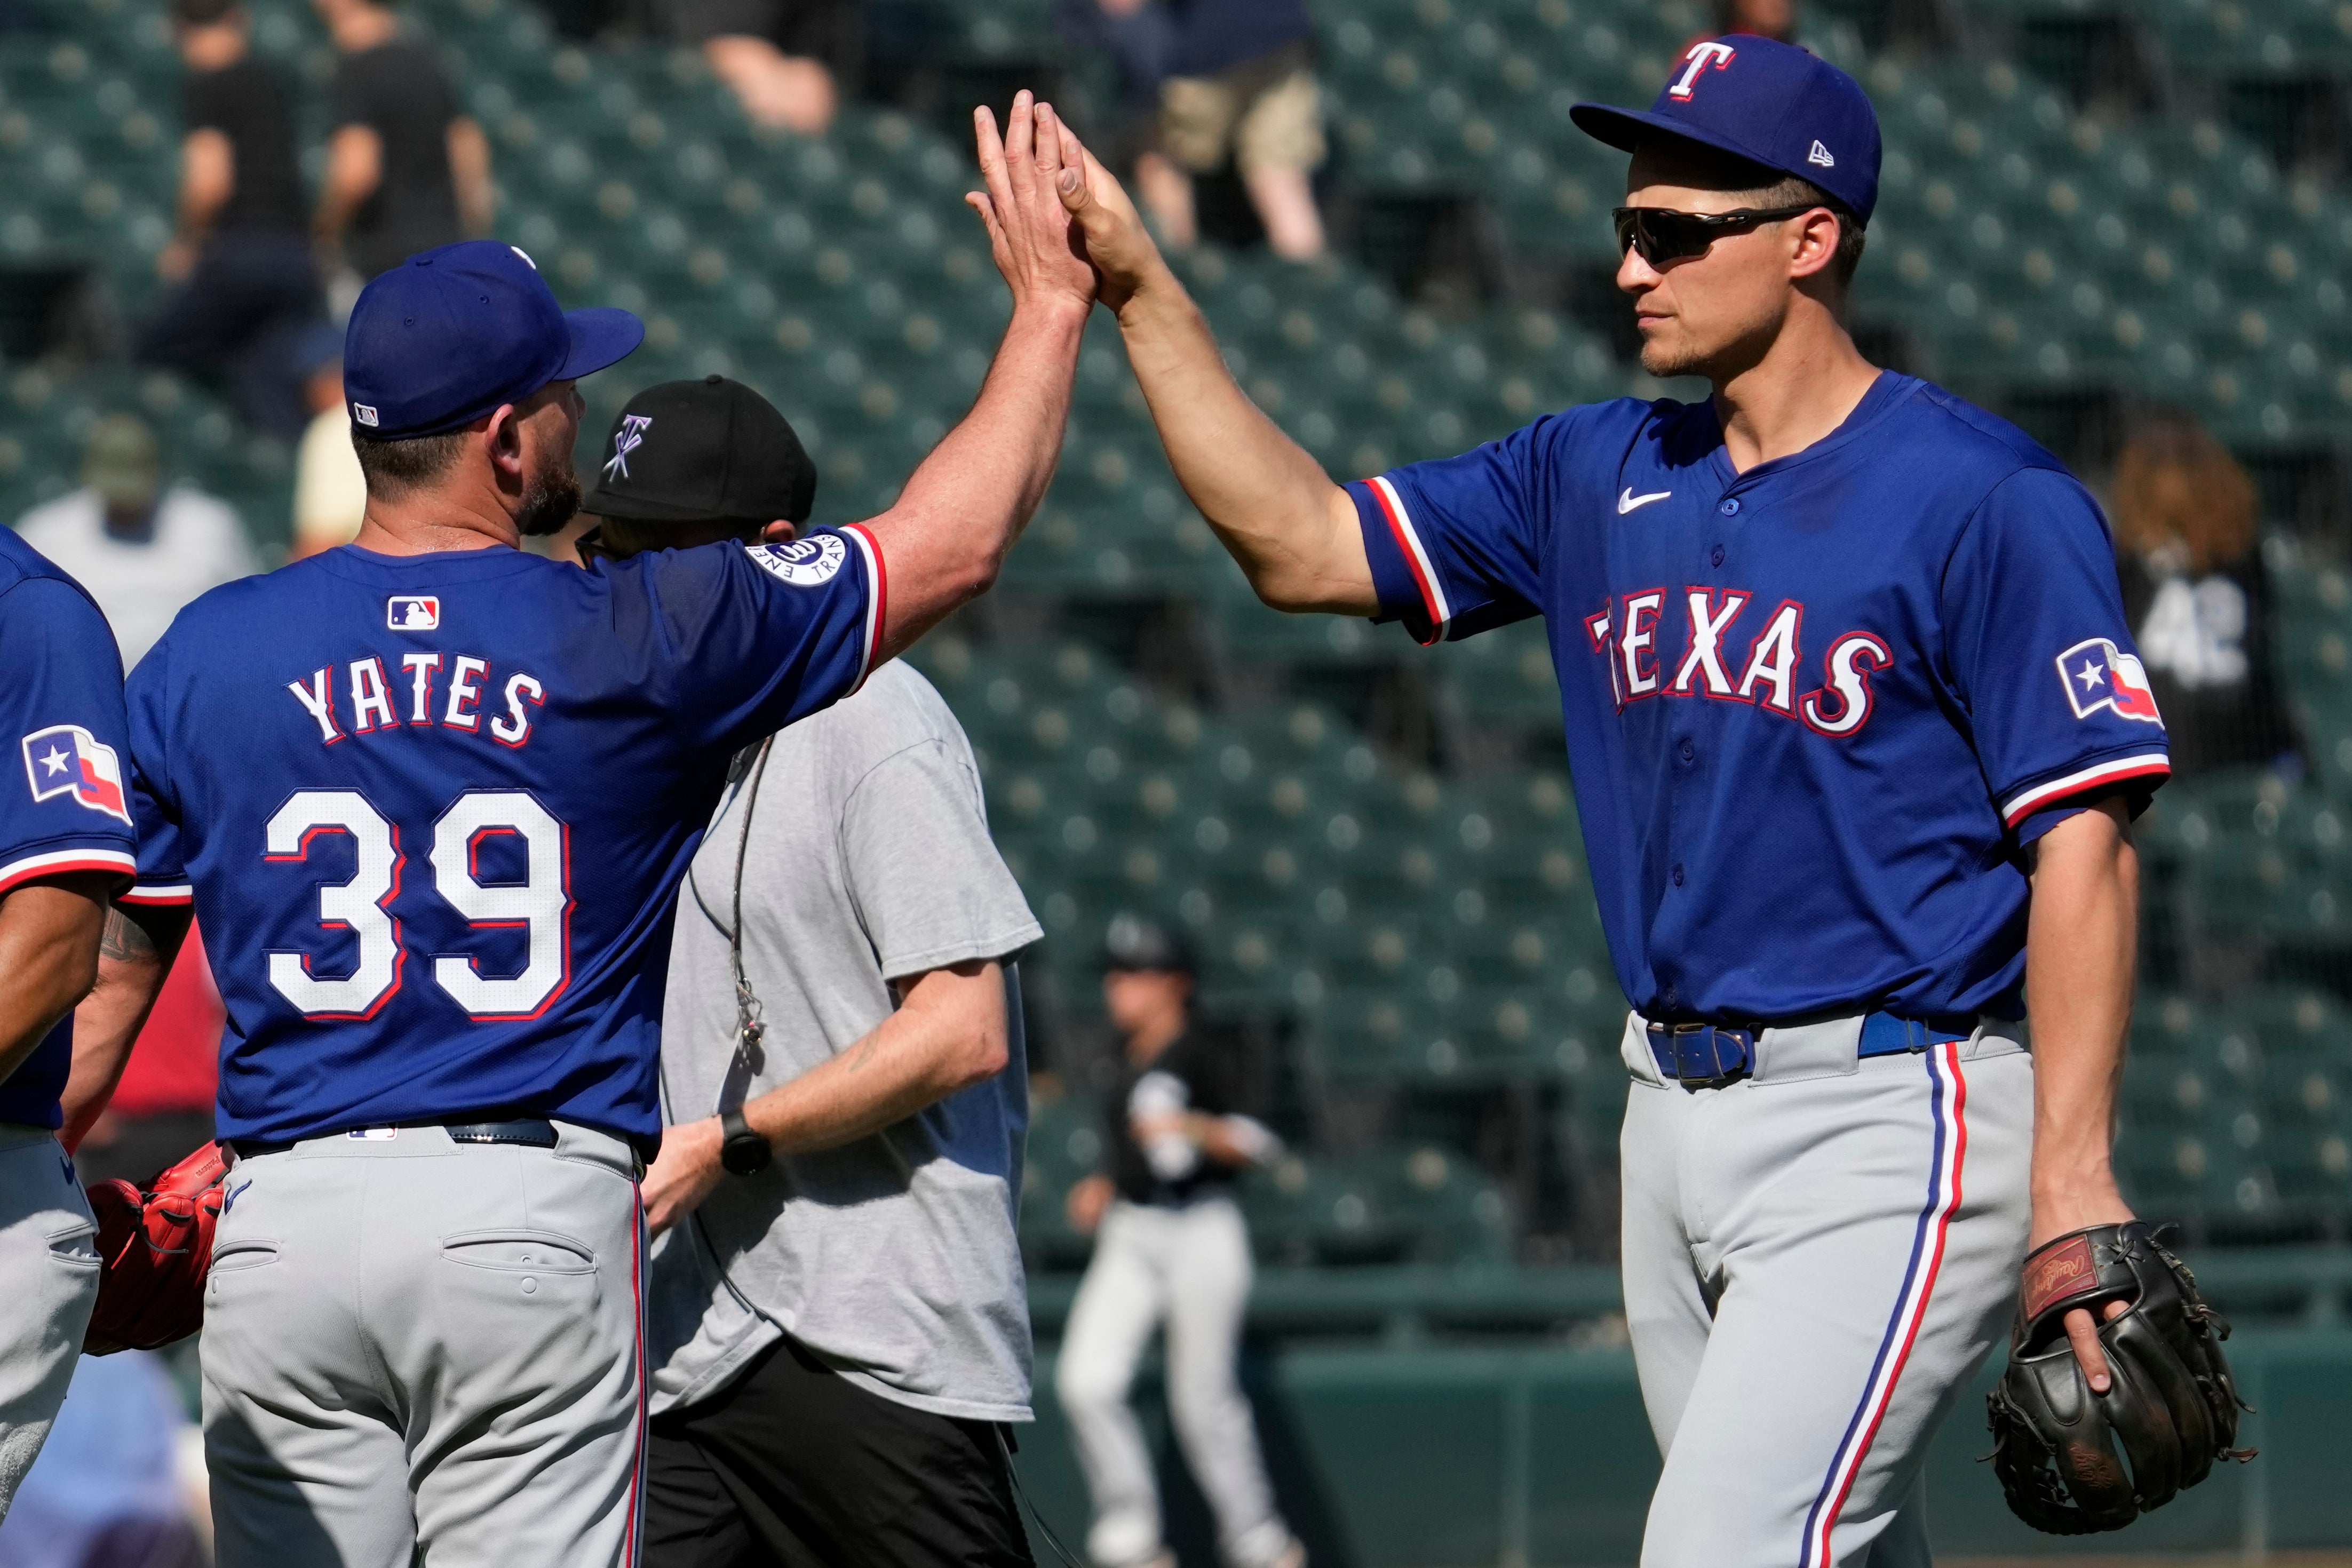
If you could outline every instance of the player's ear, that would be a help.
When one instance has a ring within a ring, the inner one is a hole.
[[[778,519],[768,524],[760,535],[762,542],[774,544],[790,542],[796,537],[797,526],[789,520]]]
[[[1818,207],[1798,217],[1792,225],[1790,270],[1792,278],[1806,278],[1822,273],[1832,265],[1839,246],[1843,220],[1826,208]]]
[[[512,480],[519,484],[524,476],[523,438],[520,411],[513,403],[502,404],[487,417],[483,434],[490,461],[501,478]]]

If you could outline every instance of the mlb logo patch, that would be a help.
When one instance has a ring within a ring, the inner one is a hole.
[[[373,428],[379,425],[379,415],[376,407],[354,402],[352,405],[353,422],[362,425]]]
[[[406,632],[437,631],[441,623],[440,608],[437,596],[393,596],[388,600],[387,624],[389,629]]]
[[[2084,720],[2104,708],[2122,717],[2160,725],[2162,720],[2141,660],[2119,650],[2110,639],[2095,638],[2079,643],[2057,656],[2056,666],[2074,716]]]
[[[117,752],[78,725],[47,727],[22,738],[22,752],[34,800],[37,802],[66,795],[86,809],[131,823],[122,771]]]

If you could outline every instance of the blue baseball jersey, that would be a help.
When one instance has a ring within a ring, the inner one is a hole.
[[[873,537],[855,527],[778,546],[719,545],[648,554],[587,570],[508,549],[392,558],[348,546],[207,594],[183,612],[128,682],[141,902],[194,902],[226,1010],[218,1116],[221,1135],[276,1142],[365,1127],[500,1114],[553,1116],[626,1136],[659,1128],[656,1062],[674,893],[715,802],[730,752],[854,691],[870,667],[883,617],[885,577]]]
[[[127,746],[119,651],[103,614],[81,587],[9,529],[0,528],[0,732],[15,744],[7,784],[0,784],[0,896],[28,882],[68,873],[100,873],[129,880],[135,867],[132,818],[127,798]],[[70,1070],[71,1016],[60,1022],[0,1086],[0,1122],[54,1128],[61,1124],[59,1096]]]
[[[2168,771],[2164,730],[2124,618],[2108,532],[2093,499],[2057,461],[2013,426],[1922,381],[1885,372],[1835,432],[1800,453],[1734,473],[1712,404],[1619,401],[1570,409],[1456,458],[1411,465],[1352,486],[1383,612],[1428,643],[1540,614],[1546,618],[1595,893],[1620,986],[1637,1009],[1656,1020],[1767,1021],[1873,1008],[1927,1020],[2021,1014],[2028,882],[2021,847],[2089,795],[2150,792]]]

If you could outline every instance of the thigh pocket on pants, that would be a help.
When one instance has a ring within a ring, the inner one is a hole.
[[[442,1260],[470,1268],[530,1275],[577,1275],[593,1273],[597,1264],[593,1249],[578,1241],[553,1232],[519,1228],[487,1228],[451,1234],[442,1239]]]
[[[79,1219],[48,1233],[47,1243],[51,1258],[60,1264],[70,1269],[97,1271],[102,1265],[96,1245],[97,1227],[90,1221]]]
[[[210,1264],[210,1273],[215,1276],[259,1269],[280,1260],[280,1247],[276,1241],[263,1239],[242,1239],[216,1245]]]

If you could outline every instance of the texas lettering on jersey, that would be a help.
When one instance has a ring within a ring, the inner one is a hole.
[[[1700,697],[1753,704],[1833,738],[1854,735],[1868,722],[1872,708],[1870,674],[1894,663],[1887,643],[1868,631],[1847,631],[1829,642],[1818,672],[1818,685],[1798,695],[1807,673],[1801,639],[1805,606],[1786,599],[1764,617],[1742,616],[1754,596],[1742,590],[1691,588],[1674,594],[1661,588],[1623,595],[1583,622],[1594,653],[1604,659],[1617,709],[1650,696]],[[1675,647],[1682,650],[1670,673],[1664,660]],[[1676,622],[1684,634],[1671,635]]]
[[[306,679],[289,682],[285,689],[317,726],[322,745],[332,746],[349,737],[428,726],[485,735],[505,746],[518,748],[529,743],[536,708],[544,703],[548,689],[539,678],[522,670],[501,675],[488,658],[455,653],[446,656],[436,652],[398,654],[398,677],[394,677],[380,655],[318,668]]]

